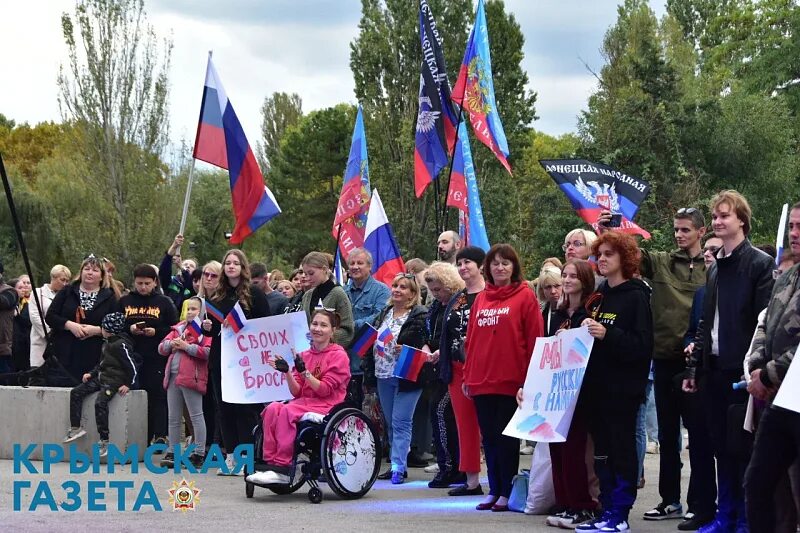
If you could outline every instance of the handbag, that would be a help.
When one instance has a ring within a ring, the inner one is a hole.
[[[512,482],[512,487],[508,503],[508,507],[510,511],[519,512],[525,512],[527,498],[528,494],[529,478],[530,473],[529,470],[522,470],[519,474],[513,477]]]

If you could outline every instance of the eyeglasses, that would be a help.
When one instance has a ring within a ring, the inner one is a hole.
[[[219,274],[218,274],[211,272],[203,272],[202,274],[205,278],[210,279],[215,279],[219,277]]]
[[[573,248],[578,248],[586,246],[587,245],[583,242],[576,240],[575,241],[571,241],[565,242],[562,246],[562,250],[566,251],[570,246],[575,247]]]
[[[714,254],[718,251],[720,247],[716,246],[708,246],[703,248],[703,253],[712,252],[710,253]]]
[[[691,207],[689,208],[681,208],[675,213],[678,215],[687,214],[691,214],[698,211],[698,209]]]

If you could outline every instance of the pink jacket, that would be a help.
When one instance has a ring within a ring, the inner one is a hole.
[[[179,386],[185,387],[196,391],[205,394],[207,389],[208,373],[208,355],[212,340],[211,336],[202,335],[198,337],[190,330],[186,340],[196,347],[193,354],[185,351],[178,351],[181,355],[178,372],[175,383]],[[174,356],[171,345],[172,341],[181,336],[186,329],[187,322],[183,321],[173,326],[168,335],[163,339],[158,348],[159,353],[167,358],[164,375],[163,388],[167,389],[169,384],[171,363]]]
[[[347,387],[351,376],[348,356],[345,350],[338,344],[331,344],[322,351],[317,351],[313,347],[300,354],[309,372],[321,381],[319,388],[315,391],[307,383],[303,376],[293,369],[294,376],[301,387],[300,391],[291,403],[303,404],[310,411],[321,413],[326,413],[334,406],[344,401],[347,391]]]

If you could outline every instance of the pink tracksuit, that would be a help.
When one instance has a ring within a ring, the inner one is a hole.
[[[262,412],[263,442],[263,461],[274,466],[288,466],[292,464],[297,421],[306,413],[311,412],[325,415],[336,405],[344,401],[351,374],[349,358],[345,350],[337,344],[331,344],[321,352],[312,348],[301,353],[307,369],[315,377],[321,381],[320,387],[315,391],[307,384],[305,378],[294,369],[292,371],[296,381],[300,384],[301,389],[294,399],[285,404],[281,402],[270,403]]]

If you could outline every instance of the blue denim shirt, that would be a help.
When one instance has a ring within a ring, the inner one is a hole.
[[[357,288],[351,279],[344,289],[351,303],[354,322],[354,331],[358,332],[364,323],[371,323],[386,306],[390,297],[390,289],[384,284],[369,276],[361,288]],[[348,349],[352,376],[362,374],[359,356]]]

